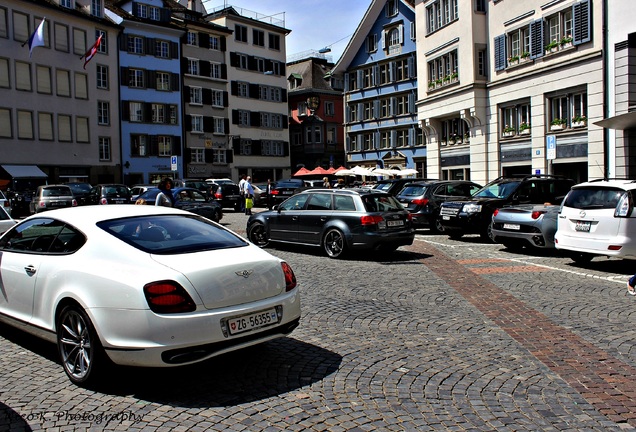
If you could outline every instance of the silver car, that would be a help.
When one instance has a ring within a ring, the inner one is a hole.
[[[554,238],[557,228],[557,218],[560,207],[559,205],[539,204],[527,204],[500,208],[495,211],[492,218],[492,239],[497,243],[502,243],[507,249],[516,250],[524,247],[545,248],[555,248]]]
[[[38,213],[48,210],[67,207],[73,207],[77,206],[77,202],[71,189],[68,185],[47,185],[38,187],[30,204],[30,210],[31,214]]]

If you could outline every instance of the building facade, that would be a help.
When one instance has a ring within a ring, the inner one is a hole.
[[[227,40],[229,91],[229,131],[233,160],[231,166],[231,178],[237,181],[242,174],[251,176],[254,182],[259,182],[289,177],[291,173],[290,166],[286,66],[286,53],[285,36],[290,32],[284,26],[284,21],[274,16],[266,16],[244,9],[223,6],[208,12],[207,19],[211,22],[229,29],[234,32]]]
[[[343,81],[332,75],[332,71],[334,64],[329,62],[324,56],[313,55],[308,58],[298,60],[287,64],[288,97],[290,114],[289,123],[291,158],[291,166],[294,171],[302,167],[312,169],[319,166],[326,169],[341,167],[344,163],[343,95]]]
[[[103,3],[99,1],[81,0],[8,0],[0,4],[0,148],[0,164],[34,166],[45,173],[48,183],[121,181],[121,163],[118,126],[119,110],[117,84],[118,64],[116,43],[119,26],[104,17]],[[43,46],[35,47],[30,56],[28,40],[43,20]],[[83,56],[94,44],[101,34],[102,41],[95,55],[87,65]]]
[[[414,1],[379,0],[372,2],[342,56],[334,68],[334,73],[344,77],[344,88],[346,159],[348,166],[359,165],[367,168],[416,169],[422,176],[426,175],[427,148],[422,129],[419,125],[416,106],[418,82],[418,74],[416,50],[416,24]]]
[[[593,123],[603,119],[603,65],[602,2],[588,0],[543,2],[539,1],[517,2],[512,1],[437,0],[416,2],[418,38],[418,116],[427,137],[429,174],[451,179],[470,179],[479,183],[485,183],[501,175],[522,174],[559,174],[581,181],[605,176],[603,162],[604,152],[603,129]]]

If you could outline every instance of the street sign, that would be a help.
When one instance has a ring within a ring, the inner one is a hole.
[[[546,138],[546,159],[548,160],[552,160],[556,159],[556,136],[554,135],[547,135]]]
[[[171,171],[176,171],[178,170],[177,165],[177,156],[171,156]]]

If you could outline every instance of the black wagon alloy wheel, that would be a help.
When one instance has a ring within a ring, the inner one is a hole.
[[[265,227],[262,223],[257,222],[251,225],[248,232],[248,237],[251,242],[256,245],[262,248],[269,245],[269,239],[267,235],[267,231]]]
[[[96,333],[90,320],[84,311],[77,307],[67,305],[61,313],[59,319],[57,329],[57,338],[58,348],[64,370],[72,381],[77,384],[85,384],[94,380],[95,372],[97,366],[96,363],[100,363],[99,344]]]
[[[337,258],[342,256],[345,252],[346,246],[345,239],[343,234],[340,230],[336,229],[331,229],[324,234],[323,245],[325,251],[329,257],[333,258]]]

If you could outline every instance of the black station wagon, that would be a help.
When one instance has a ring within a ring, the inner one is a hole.
[[[292,243],[321,247],[329,257],[338,258],[350,250],[371,249],[383,251],[393,251],[399,247],[412,244],[414,240],[414,230],[412,226],[411,214],[391,195],[382,191],[359,189],[310,189],[294,195],[272,210],[251,215],[247,223],[247,234],[250,241],[261,247],[268,246],[271,242]]]

